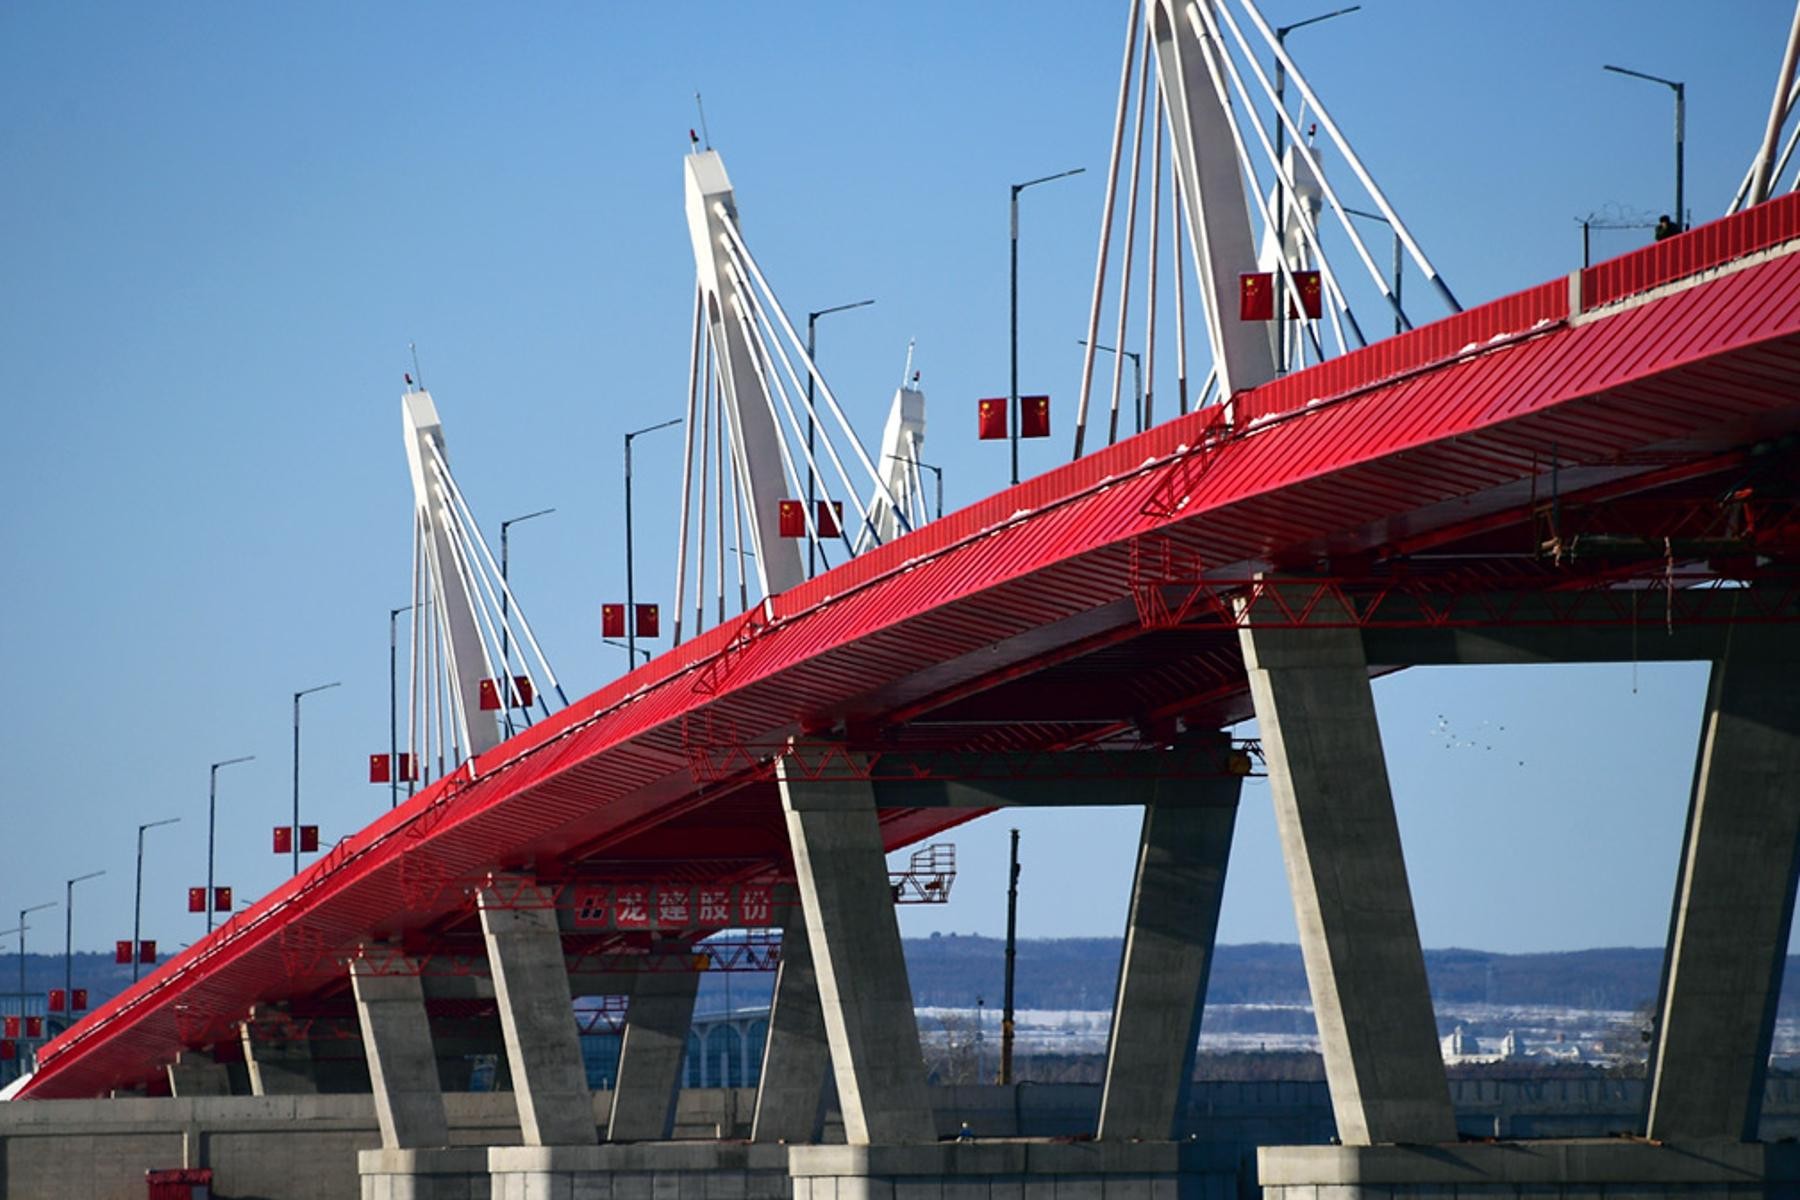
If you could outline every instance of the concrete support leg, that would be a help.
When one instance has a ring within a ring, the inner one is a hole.
[[[1795,638],[1784,631],[1739,627],[1712,672],[1672,918],[1649,1095],[1647,1136],[1660,1141],[1712,1138],[1757,1141],[1766,1071],[1792,920],[1800,852],[1800,684],[1796,680]]]
[[[751,1133],[751,1141],[802,1144],[817,1141],[822,1123],[824,1088],[831,1061],[817,978],[802,910],[794,905],[783,916],[781,951]]]
[[[371,1079],[374,1101],[384,1150],[405,1150],[441,1147],[449,1143],[448,1125],[421,980],[415,972],[397,973],[392,962],[383,962],[381,974],[369,960],[357,959],[350,963],[350,973]]]
[[[581,1055],[566,964],[554,908],[521,901],[522,892],[531,888],[531,880],[499,877],[478,892],[478,907],[494,982],[524,1145],[597,1145],[598,1138]]]
[[[645,971],[635,979],[627,1006],[617,1076],[606,1137],[609,1142],[668,1140],[672,1136],[676,1103],[682,1079],[687,1045],[701,974],[697,971]]]
[[[229,1071],[225,1066],[216,1062],[206,1053],[194,1050],[180,1052],[175,1061],[167,1066],[167,1072],[173,1097],[183,1099],[198,1096],[227,1096],[231,1094]]]
[[[912,998],[888,878],[882,835],[872,786],[865,781],[814,781],[795,777],[786,759],[778,760],[778,775],[847,1139],[851,1145],[929,1143],[936,1140]]]
[[[243,1048],[252,1094],[256,1096],[317,1094],[318,1090],[311,1046],[303,1029],[278,1010],[256,1008],[240,1028]]]
[[[1275,809],[1340,1140],[1346,1145],[1455,1142],[1457,1135],[1360,633],[1354,628],[1283,628],[1280,614],[1262,628],[1252,608],[1240,639],[1268,766]]]
[[[1234,777],[1198,783],[1194,802],[1160,802],[1147,805],[1114,1009],[1097,1133],[1102,1140],[1172,1140],[1185,1105],[1194,1062],[1241,782]]]

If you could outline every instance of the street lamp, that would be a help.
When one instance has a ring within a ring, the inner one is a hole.
[[[292,856],[294,873],[298,875],[300,854],[300,702],[303,696],[341,686],[341,680],[293,692],[293,741]],[[209,896],[209,913],[211,907]]]
[[[814,376],[809,368],[807,380],[807,493],[806,502],[809,522],[816,520],[817,509],[816,496],[816,474],[813,469],[814,434],[815,430],[814,405]],[[875,302],[873,298],[808,312],[806,358],[816,368],[815,343],[815,328],[818,317],[871,305]],[[817,537],[808,539],[808,562],[807,575],[810,579],[816,571]]]
[[[65,918],[65,1001],[68,1006],[67,1013],[72,1025],[74,1018],[73,992],[72,985],[72,909],[73,887],[77,883],[106,874],[103,868],[66,881]]]
[[[1141,352],[1118,349],[1095,342],[1094,349],[1128,357],[1132,362],[1134,370],[1135,392],[1135,432],[1142,433],[1144,429],[1144,402],[1142,374]],[[1078,339],[1078,344],[1084,346],[1088,344],[1085,339]],[[1116,418],[1113,432],[1116,438]]]
[[[1282,169],[1285,147],[1285,93],[1286,71],[1282,55],[1278,55],[1275,67],[1275,91],[1277,110],[1274,133],[1274,154],[1276,162],[1276,195],[1275,216],[1278,226],[1274,238],[1278,256],[1285,256],[1286,212],[1288,201]],[[1277,343],[1278,374],[1286,374],[1287,360],[1286,302],[1284,296],[1284,272],[1277,270],[1274,279],[1274,296]],[[1356,4],[1275,28],[1276,43],[1285,53],[1285,39],[1290,32],[1360,10],[1361,4]]]
[[[390,751],[389,760],[390,792],[390,809],[398,806],[400,776],[397,743],[397,617],[420,606],[416,603],[390,610]],[[408,795],[412,794],[412,772],[408,770]],[[424,606],[429,608],[430,602],[425,601]]]
[[[19,910],[19,923],[17,931],[19,935],[19,990],[21,1015],[24,1011],[24,1000],[26,989],[25,950],[25,933],[27,928],[26,917],[31,913],[54,907],[56,902],[51,901]]]
[[[626,643],[609,638],[602,637],[603,644],[628,651],[628,670],[633,669],[638,665],[634,654],[642,654],[644,663],[650,661],[651,651],[646,649],[637,650]]]
[[[1395,311],[1395,334],[1404,332],[1404,324],[1400,315],[1403,258],[1402,243],[1398,232],[1392,231],[1392,275],[1391,288]],[[1348,215],[1385,224],[1393,230],[1392,223],[1384,215],[1346,206],[1344,210]]]
[[[1010,376],[1008,426],[1011,456],[1011,484],[1019,483],[1018,441],[1019,435],[1018,330],[1018,256],[1019,234],[1019,194],[1030,187],[1085,172],[1085,168],[1075,168],[1010,186]]]
[[[1685,83],[1668,79],[1613,65],[1605,65],[1604,70],[1670,87],[1674,94],[1674,146],[1675,202],[1674,222],[1678,231],[1686,228],[1684,204],[1684,159]]]
[[[514,733],[511,719],[512,675],[510,666],[509,615],[510,608],[508,535],[511,525],[553,513],[557,510],[551,507],[501,521],[500,527],[502,592],[501,597],[502,616],[501,639],[503,678],[499,683],[503,691],[502,718],[508,738]]]
[[[175,817],[138,825],[137,840],[136,883],[134,894],[134,914],[132,948],[133,974],[133,983],[138,980],[140,972],[141,902],[144,834],[147,829],[179,822],[180,817]]]
[[[915,467],[934,472],[936,479],[936,518],[941,518],[943,514],[943,468],[906,456],[889,454],[885,457],[909,463]]]
[[[254,760],[255,755],[239,757],[214,763],[210,767],[209,790],[207,877],[205,904],[207,918],[206,923],[207,933],[211,932],[213,925],[214,870],[216,815],[216,784],[217,772],[223,767]]]
[[[636,612],[634,586],[632,504],[632,440],[642,435],[682,423],[683,418],[677,417],[654,425],[626,433],[624,437],[624,459],[626,567],[626,628],[630,665],[635,667]]]

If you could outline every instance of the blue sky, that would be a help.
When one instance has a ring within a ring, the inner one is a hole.
[[[1006,185],[1077,165],[1089,173],[1028,194],[1023,229],[1022,389],[1054,396],[1059,433],[1072,412],[1117,74],[1122,4],[1038,2],[969,5],[7,4],[0,13],[0,555],[6,563],[0,650],[13,682],[0,706],[0,925],[89,869],[110,873],[81,887],[75,939],[92,949],[129,934],[135,824],[180,815],[149,838],[144,932],[173,947],[197,933],[183,890],[203,879],[206,764],[243,753],[259,758],[222,776],[220,879],[251,899],[282,876],[267,839],[289,805],[289,694],[334,679],[345,685],[306,701],[306,807],[330,839],[356,829],[387,803],[362,773],[386,738],[386,610],[407,599],[410,503],[395,400],[415,341],[464,487],[485,523],[551,505],[558,513],[514,530],[515,584],[572,695],[616,675],[624,655],[598,642],[598,604],[623,595],[620,434],[682,409],[693,267],[681,207],[681,166],[697,88],[736,185],[747,236],[791,313],[873,296],[877,305],[820,324],[820,361],[872,442],[913,337],[930,403],[927,458],[944,464],[953,508],[1005,482],[1004,448],[974,441],[973,401],[1006,389]],[[1655,215],[1670,195],[1669,93],[1600,72],[1612,61],[1689,82],[1687,192],[1696,220],[1722,213],[1759,135],[1791,8],[1782,0],[1720,4],[1368,1],[1361,12],[1294,35],[1292,50],[1466,305],[1579,266],[1578,216],[1614,204]],[[1376,685],[1425,942],[1504,950],[1662,941],[1705,673],[1695,666],[1414,671]],[[1023,933],[1093,935],[1119,930],[1137,825],[1132,813],[1017,814],[1025,833]],[[1292,939],[1294,927],[1263,785],[1245,801],[1221,936],[1232,941]],[[962,873],[951,907],[905,913],[908,931],[1002,929],[1006,815],[958,831]],[[670,586],[679,439],[674,431],[639,442],[639,598]],[[1030,473],[1068,453],[1061,437],[1026,447]],[[1334,7],[1267,0],[1276,23]],[[1596,235],[1600,255],[1632,248],[1642,232]],[[32,945],[56,942],[62,914],[49,913]]]

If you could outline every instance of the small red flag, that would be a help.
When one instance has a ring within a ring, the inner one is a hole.
[[[118,940],[115,944],[115,964],[129,964],[132,960],[132,942],[128,940]]]
[[[1240,274],[1240,319],[1246,321],[1265,321],[1274,319],[1273,276],[1268,272],[1252,272]]]
[[[20,1016],[6,1016],[3,1022],[4,1027],[3,1036],[10,1039],[20,1037]]]
[[[43,1034],[43,1018],[39,1016],[27,1016],[25,1020],[25,1033],[28,1038],[41,1038]]]
[[[637,604],[635,608],[635,636],[639,638],[655,638],[659,636],[660,620],[659,606],[655,604]]]
[[[228,886],[214,887],[214,912],[229,912],[232,906],[232,889]]]
[[[293,846],[293,829],[288,826],[281,826],[273,828],[273,852],[277,854],[288,854],[292,852]]]
[[[419,777],[410,753],[404,752],[398,755],[399,762],[398,766],[400,779],[404,782],[410,782],[417,781]]]
[[[498,711],[502,706],[497,681],[490,679],[481,679],[478,684],[479,706],[482,711]]]
[[[388,783],[391,779],[391,765],[389,755],[382,753],[369,755],[369,782],[373,784]]]
[[[624,638],[626,634],[625,609],[623,604],[602,604],[602,637],[613,638]]]
[[[71,994],[71,1012],[85,1011],[88,1007],[88,993],[86,988],[73,988]]]
[[[535,698],[535,692],[529,676],[520,675],[513,677],[514,697],[514,707],[529,709]]]
[[[807,532],[806,528],[805,507],[802,501],[784,499],[779,502],[779,535],[784,538],[804,538]]]
[[[14,1060],[17,1056],[17,1046],[15,1041],[9,1039],[7,1040],[0,1040],[0,1060]]]
[[[1308,319],[1320,319],[1323,313],[1321,272],[1314,270],[1294,271],[1294,283],[1299,296],[1302,310]]]
[[[995,440],[1007,438],[1007,408],[1008,402],[1006,398],[984,398],[978,402],[978,440]]]
[[[312,853],[317,852],[319,845],[319,827],[315,825],[301,825],[300,830],[300,848],[303,853]]]
[[[50,1013],[63,1013],[67,1006],[66,1000],[67,995],[64,989],[51,989],[48,994],[47,1008]]]
[[[154,939],[140,941],[138,949],[138,962],[144,964],[154,964],[157,958],[156,943]]]
[[[842,525],[843,505],[842,501],[828,501],[822,500],[817,502],[816,524],[820,538],[836,537],[840,535]]]
[[[1020,437],[1025,438],[1041,438],[1050,436],[1050,397],[1042,395],[1020,397]]]
[[[189,887],[188,892],[188,911],[197,913],[206,912],[206,889],[202,887]]]

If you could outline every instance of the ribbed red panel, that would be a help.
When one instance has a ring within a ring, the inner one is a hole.
[[[1726,218],[1717,220],[1587,269],[1583,273],[1583,304],[1591,308],[1632,296],[1800,237],[1800,193],[1789,193]]]

